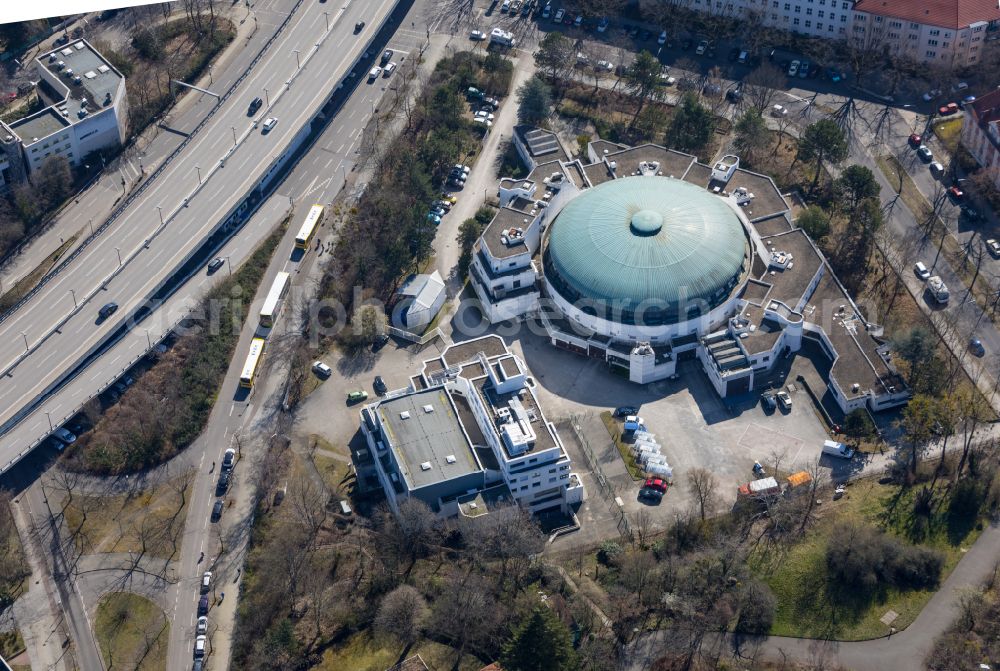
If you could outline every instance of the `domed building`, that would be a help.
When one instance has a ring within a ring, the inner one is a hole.
[[[861,407],[879,410],[906,402],[910,391],[893,367],[879,326],[868,322],[813,242],[792,222],[790,205],[769,177],[739,168],[739,157],[727,156],[712,165],[701,164],[692,156],[653,145],[629,147],[601,140],[589,143],[587,160],[571,160],[551,131],[516,126],[512,142],[531,172],[524,179],[502,178],[498,193],[500,208],[474,247],[469,277],[481,312],[491,324],[530,317],[541,323],[554,346],[604,361],[638,384],[677,377],[679,361],[698,360],[719,396],[728,397],[770,385],[778,362],[803,349],[830,360],[828,391],[844,412]]]
[[[739,212],[729,201],[685,181],[658,176],[632,176],[610,181],[585,191],[562,208],[549,227],[543,251],[546,295],[564,316],[598,334],[622,341],[668,342],[671,338],[696,331],[699,323],[719,323],[735,310],[734,295],[748,277],[753,246]]]

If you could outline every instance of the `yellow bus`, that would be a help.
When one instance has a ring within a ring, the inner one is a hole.
[[[252,388],[255,378],[259,369],[259,365],[264,351],[266,341],[262,338],[256,337],[251,340],[250,349],[243,368],[240,379],[240,386],[246,388]]]
[[[265,300],[259,315],[259,325],[265,328],[272,328],[279,313],[283,305],[283,300],[289,288],[290,282],[290,275],[286,272],[279,272],[276,276],[271,288]]]
[[[310,209],[296,237],[295,242],[296,249],[308,250],[310,244],[321,220],[324,209],[322,205],[314,204]]]

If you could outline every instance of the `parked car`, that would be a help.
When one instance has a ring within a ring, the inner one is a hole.
[[[388,335],[384,334],[379,334],[376,338],[371,347],[372,352],[378,352],[382,348],[388,343],[390,339]]]
[[[347,396],[347,403],[355,403],[360,402],[365,400],[369,397],[366,391],[360,390],[356,390],[348,393]]]
[[[915,133],[910,135],[908,141],[911,146],[918,147],[922,144],[922,136]]]
[[[206,593],[210,590],[213,573],[211,571],[207,571],[203,573],[200,585],[200,590],[202,594]]]
[[[378,79],[382,72],[382,68],[379,66],[375,66],[371,68],[368,74],[368,81],[373,82]]]
[[[954,200],[959,201],[964,197],[964,192],[957,186],[952,186],[948,189],[948,193]]]
[[[665,493],[659,490],[646,487],[642,487],[637,496],[642,499],[648,499],[657,502],[661,501]]]
[[[943,116],[947,116],[958,112],[959,108],[957,103],[952,102],[939,108],[939,115]]]
[[[658,37],[657,42],[661,46],[666,44],[668,40],[668,34],[666,30],[663,30]]]
[[[264,122],[262,126],[262,134],[266,134],[270,132],[276,125],[279,120],[275,117],[268,117]]]
[[[380,65],[385,65],[392,60],[393,52],[391,49],[386,49],[382,54],[380,60]]]
[[[985,244],[990,254],[995,258],[1000,258],[1000,243],[995,239],[988,239]]]
[[[612,72],[614,69],[614,65],[610,61],[604,60],[599,60],[595,66],[595,69],[599,71]]]
[[[216,500],[213,506],[211,514],[211,521],[216,522],[220,519],[224,508],[223,500],[221,498]]]
[[[788,110],[783,106],[779,104],[775,104],[772,108],[772,116],[780,118],[781,117],[787,116]]]
[[[944,171],[944,167],[941,163],[936,161],[932,161],[929,165],[930,172],[937,177],[943,175]]]
[[[542,11],[541,15],[543,19],[548,19],[551,15],[552,9],[550,4],[546,4]]]
[[[779,406],[783,412],[789,412],[792,406],[792,402],[789,394],[785,391],[780,391],[775,394],[775,397]]]
[[[803,61],[800,65],[798,75],[801,78],[805,78],[809,76],[810,70],[812,66],[808,61]]]
[[[387,386],[381,376],[376,376],[374,379],[373,387],[377,394],[384,395],[387,391]]]
[[[194,657],[205,657],[206,651],[207,639],[205,635],[199,635],[196,639],[194,650]]]
[[[553,20],[558,23],[562,21],[567,11],[563,8],[559,8],[556,12]]]
[[[914,272],[917,277],[922,280],[927,280],[930,276],[930,272],[924,263],[918,261],[914,266]]]
[[[196,631],[197,635],[207,634],[208,620],[207,616],[200,616],[197,620]]]
[[[922,98],[925,102],[929,102],[941,95],[940,89],[933,89],[923,94]]]
[[[836,69],[832,67],[828,67],[826,70],[826,76],[831,82],[835,83],[839,82],[843,78],[841,73]]]
[[[482,41],[487,40],[488,36],[485,32],[478,30],[473,30],[470,34],[470,39],[474,41]]]
[[[332,369],[326,364],[321,361],[315,361],[312,366],[313,372],[318,376],[324,378],[329,378],[332,374]]]
[[[397,63],[393,62],[389,62],[385,67],[383,71],[383,77],[388,78],[392,75],[397,68]]]
[[[222,267],[225,263],[225,259],[221,257],[215,257],[209,262],[207,266],[207,270],[208,274],[212,274]]]
[[[970,87],[966,82],[958,82],[952,86],[951,91],[957,93],[966,90]]]
[[[971,104],[976,101],[976,96],[972,95],[971,95],[964,97],[961,102],[961,106],[963,106]]]
[[[787,73],[789,77],[797,77],[800,65],[800,61],[796,60],[792,60],[790,64]]]
[[[631,406],[620,406],[615,409],[613,413],[615,417],[626,417],[638,414],[639,410],[637,407]]]
[[[643,487],[656,490],[666,494],[668,487],[668,483],[661,478],[651,477],[645,480]]]
[[[236,452],[235,448],[227,448],[224,453],[221,464],[221,468],[224,472],[232,470],[235,464]]]
[[[199,616],[206,615],[209,609],[209,597],[206,595],[202,595],[199,599],[197,612]]]
[[[259,97],[255,97],[249,105],[248,110],[248,116],[253,116],[260,108],[263,104],[263,100]]]
[[[696,49],[696,55],[704,55],[707,50],[709,45],[708,40],[703,39],[699,43]]]
[[[977,357],[981,357],[985,355],[985,349],[980,339],[974,337],[970,339],[969,346],[970,351]]]
[[[361,32],[365,25],[365,21],[360,21],[355,24],[354,33],[357,34]]]
[[[917,150],[917,154],[922,160],[926,162],[930,162],[933,158],[933,154],[931,150],[925,145],[921,145]]]
[[[231,476],[229,471],[221,471],[217,482],[216,491],[216,496],[221,496],[226,493],[230,484],[230,480]]]

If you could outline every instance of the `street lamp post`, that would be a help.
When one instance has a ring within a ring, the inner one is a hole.
[[[267,107],[269,107],[269,100],[268,89],[264,87],[265,98],[265,102]]]
[[[90,230],[91,232],[91,236],[95,235],[94,234],[93,220],[92,217],[89,221]]]
[[[30,350],[26,334],[24,331],[20,332],[20,333],[24,339],[25,346],[26,348],[26,352]]]
[[[115,250],[117,254],[118,258],[119,266],[123,265],[122,264],[122,260],[120,252],[120,248],[116,247],[115,246]]]
[[[200,168],[199,166],[195,166],[195,168],[197,172],[198,177],[199,185],[202,184],[202,180],[200,172]]]
[[[229,276],[231,276],[232,275],[232,271],[230,258],[231,257],[227,256],[225,258],[227,263],[227,267],[229,272]]]
[[[78,308],[77,300],[76,299],[75,294],[75,290],[73,289],[68,289],[71,294],[74,304],[74,309]]]
[[[299,57],[300,53],[299,50],[292,50],[296,57],[297,69],[300,69],[300,64]]]
[[[324,10],[323,14],[326,20],[326,30],[329,31],[329,12],[325,11]]]
[[[234,145],[235,147],[237,143],[237,139],[235,126],[231,126],[234,141]]]
[[[156,208],[158,212],[161,225],[165,224],[164,223],[162,212],[162,207],[160,206],[156,206]]]
[[[151,340],[149,332],[149,329],[145,329],[145,333],[147,338],[147,341],[148,349],[152,349]]]
[[[43,413],[46,415],[49,424],[50,430],[51,431],[55,430],[53,424],[51,420],[50,413],[48,412]]]

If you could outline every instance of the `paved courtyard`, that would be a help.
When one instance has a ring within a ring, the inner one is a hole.
[[[523,325],[514,334],[500,332],[511,349],[526,362],[546,416],[557,425],[562,439],[587,490],[588,500],[577,513],[583,528],[556,541],[556,547],[596,543],[617,533],[623,511],[631,521],[644,508],[656,526],[666,525],[692,505],[686,484],[687,472],[702,467],[716,474],[720,503],[728,508],[736,499],[736,488],[750,479],[754,461],[772,465],[778,456],[783,471],[806,466],[819,457],[821,442],[828,437],[808,395],[789,374],[783,384],[792,386],[792,412],[765,413],[754,394],[727,404],[713,391],[696,360],[681,363],[681,379],[639,386],[611,372],[603,361],[590,359],[551,347],[546,337]],[[372,397],[371,381],[375,375],[382,375],[390,389],[406,386],[409,377],[418,372],[423,360],[434,356],[445,346],[437,341],[421,348],[392,343],[376,354],[366,352],[353,359],[331,356],[334,375],[308,396],[299,413],[295,431],[302,440],[311,433],[324,436],[334,448],[349,456],[347,445],[358,430],[358,408],[344,403],[347,390],[366,389]],[[637,497],[641,482],[632,480],[599,415],[619,405],[637,405],[649,431],[655,434],[674,473],[674,486],[658,505],[647,505]],[[587,444],[607,487],[605,494],[583,444]],[[466,338],[454,332],[456,342]]]

